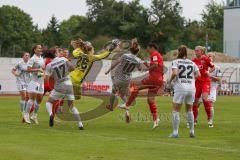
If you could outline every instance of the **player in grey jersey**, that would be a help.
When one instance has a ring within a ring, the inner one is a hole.
[[[133,39],[132,42],[130,49],[130,52],[126,53],[121,56],[119,60],[115,60],[117,61],[107,70],[105,74],[107,74],[112,70],[115,68],[112,78],[113,83],[111,96],[110,97],[110,102],[109,106],[107,106],[108,109],[112,111],[113,109],[113,107],[116,97],[117,92],[125,104],[127,100],[128,89],[129,91],[129,86],[131,78],[131,75],[135,68],[139,68],[137,69],[141,70],[140,64],[141,60],[136,56],[140,50],[140,47],[136,39]],[[129,112],[126,109],[126,113],[128,116],[125,117],[129,117]],[[128,123],[129,120],[130,119],[126,119]]]
[[[81,119],[79,115],[79,112],[76,107],[75,108],[73,102],[75,99],[73,89],[72,81],[71,81],[69,73],[75,69],[72,63],[69,61],[64,57],[57,57],[53,59],[53,61],[46,66],[46,70],[45,74],[47,82],[49,78],[51,76],[53,77],[55,82],[54,89],[52,90],[46,103],[46,107],[50,117],[49,122],[51,128],[54,124],[54,117],[52,112],[52,108],[54,101],[63,99],[64,97],[64,100],[67,100],[68,105],[72,112],[76,120],[77,120],[79,129],[81,130],[83,129],[83,125],[81,121]]]
[[[24,52],[23,55],[22,60],[17,63],[12,70],[12,74],[16,77],[16,80],[17,88],[19,92],[21,97],[20,104],[20,110],[23,116],[24,116],[25,104],[26,106],[27,98],[27,87],[30,81],[30,74],[27,70],[28,64],[29,66],[29,62],[30,54],[28,52]]]
[[[180,116],[179,114],[182,104],[185,103],[187,112],[187,116],[190,129],[190,137],[195,137],[194,130],[194,118],[192,110],[192,106],[194,101],[195,95],[195,78],[200,76],[200,73],[198,68],[195,63],[194,64],[191,60],[187,59],[187,47],[183,45],[178,48],[178,55],[177,59],[172,62],[172,72],[169,82],[168,80],[168,85],[172,83],[173,80],[174,82],[174,88],[173,107],[172,118],[173,130],[172,134],[169,136],[172,138],[177,138],[178,136],[178,132],[180,121]]]
[[[31,74],[31,80],[27,88],[27,91],[29,95],[29,99],[26,106],[24,117],[25,122],[29,124],[31,123],[30,120],[30,116],[29,118],[31,108],[34,103],[34,109],[31,119],[34,123],[38,124],[37,114],[43,97],[44,89],[44,79],[43,77],[44,73],[43,69],[44,65],[44,61],[42,56],[42,46],[40,45],[35,45],[32,49],[32,53],[34,54],[29,61],[28,72],[32,73]]]

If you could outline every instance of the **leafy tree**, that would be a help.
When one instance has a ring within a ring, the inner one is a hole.
[[[0,55],[2,56],[6,56],[10,57],[15,56],[21,56],[21,55],[23,51],[30,51],[31,49],[32,44],[34,43],[37,38],[36,35],[37,37],[38,30],[36,30],[36,26],[33,25],[32,18],[26,13],[17,7],[4,5],[0,8],[0,52],[1,50]]]
[[[74,15],[75,16],[71,16],[68,20],[64,20],[63,23],[62,21],[59,27],[59,31],[62,42],[62,44],[60,45],[67,47],[69,46],[71,40],[74,39],[79,38],[86,39],[90,39],[94,32],[91,32],[90,28],[89,30],[89,22],[87,18],[87,17],[82,16],[78,16]]]
[[[181,15],[182,11],[182,8],[178,0],[152,0],[152,3],[150,12],[155,14],[159,16],[160,17],[160,21],[155,30],[155,36],[156,42],[158,42],[160,47],[160,50],[164,53],[169,50],[173,48],[176,48],[179,44],[179,39],[184,28],[184,19]]]
[[[217,3],[217,2],[213,0],[209,0],[209,1],[202,13],[202,23],[203,27],[205,27],[208,34],[209,39],[209,43],[211,47],[211,50],[218,51],[223,51],[223,23],[224,11],[223,4]]]
[[[42,31],[42,43],[47,46],[50,47],[54,46],[58,46],[61,45],[61,41],[59,31],[59,24],[57,18],[53,15],[50,20],[47,26],[47,28]]]

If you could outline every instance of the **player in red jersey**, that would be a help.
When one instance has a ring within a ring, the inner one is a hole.
[[[193,105],[194,121],[196,125],[196,121],[198,114],[198,104],[199,98],[203,97],[202,98],[206,113],[209,121],[211,117],[211,103],[208,99],[208,97],[210,93],[210,84],[209,67],[212,68],[214,68],[214,64],[212,63],[210,58],[205,55],[205,48],[201,46],[197,46],[195,49],[195,54],[196,56],[197,57],[192,60],[198,67],[200,71],[201,75],[198,79],[197,77],[195,84],[196,88],[195,101]]]
[[[148,89],[148,102],[150,110],[151,111],[154,123],[153,128],[157,127],[159,122],[157,106],[155,101],[155,97],[157,94],[159,90],[163,85],[163,59],[161,55],[158,51],[158,46],[154,43],[149,43],[147,49],[150,55],[150,64],[144,63],[146,66],[149,73],[148,77],[145,78],[141,81],[132,82],[136,85],[135,86],[127,102],[124,104],[119,105],[120,108],[124,108],[129,111],[130,106],[137,96],[139,92],[139,90]]]

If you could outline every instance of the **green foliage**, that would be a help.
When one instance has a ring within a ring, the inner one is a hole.
[[[3,5],[0,9],[0,56],[20,56],[22,53],[22,51],[30,51],[31,49],[32,44],[36,41],[37,41],[38,37],[37,37],[39,32],[37,29],[37,27],[33,25],[31,17],[23,11],[16,7]]]
[[[70,42],[72,39],[81,38],[85,40],[91,41],[96,48],[96,50],[101,49],[102,45],[112,38],[129,39],[137,37],[143,49],[151,41],[155,41],[159,46],[160,52],[164,54],[169,51],[176,48],[181,44],[186,44],[188,47],[193,48],[197,45],[205,45],[206,41],[206,34],[208,34],[208,42],[212,50],[221,52],[223,49],[223,5],[219,4],[212,0],[207,4],[202,14],[202,21],[190,21],[181,16],[182,8],[178,0],[153,0],[150,9],[140,4],[140,0],[125,1],[109,0],[86,0],[88,11],[86,16],[73,15],[69,19],[59,22],[55,16],[52,16],[48,24],[47,28],[39,31],[38,27],[33,25],[31,17],[17,7],[3,6],[0,9],[0,50],[1,56],[18,56],[21,51],[29,51],[33,43],[41,43],[48,47],[58,46],[70,48]],[[156,14],[160,17],[160,21],[158,25],[151,25],[147,23],[148,16],[153,13]]]

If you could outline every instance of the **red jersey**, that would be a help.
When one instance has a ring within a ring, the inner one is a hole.
[[[210,80],[210,78],[208,74],[209,68],[209,67],[212,68],[214,67],[214,64],[212,63],[210,58],[206,56],[203,56],[199,59],[195,58],[192,60],[198,67],[201,74],[201,77],[200,77],[195,80],[203,81]]]
[[[160,53],[158,52],[152,52],[150,55],[150,68],[153,64],[157,63],[158,65],[157,67],[149,71],[150,78],[151,77],[152,77],[158,80],[163,80],[163,59]]]
[[[44,81],[44,84],[45,90],[49,91],[53,89],[54,87],[54,79],[50,77],[49,82]],[[50,58],[46,58],[45,61],[45,69],[47,65],[52,62],[52,59]]]

